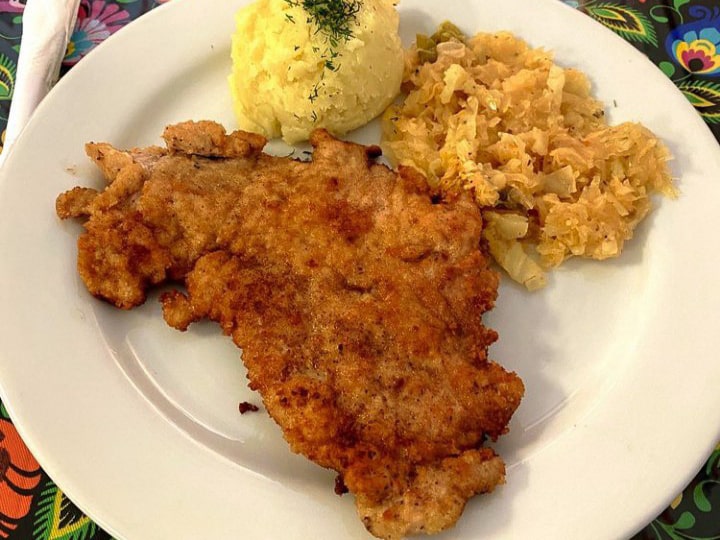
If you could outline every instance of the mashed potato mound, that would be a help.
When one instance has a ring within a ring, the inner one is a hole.
[[[600,259],[618,256],[639,222],[650,212],[652,193],[676,196],[667,164],[669,151],[647,128],[635,123],[607,126],[603,105],[591,96],[589,81],[581,71],[559,68],[548,51],[532,48],[509,33],[479,34],[467,40],[450,26],[450,31],[423,39],[408,53],[403,85],[408,94],[402,104],[390,107],[384,117],[384,149],[395,163],[413,167],[424,173],[431,184],[444,190],[471,189],[484,215],[484,237],[495,260],[516,280],[532,290],[546,284],[545,272],[572,255]]]
[[[323,4],[313,0],[260,0],[239,10],[236,16],[236,30],[232,42],[233,69],[229,79],[236,117],[242,129],[261,133],[270,138],[280,137],[290,143],[306,140],[311,130],[321,126],[339,136],[366,123],[381,113],[399,93],[404,64],[402,47],[398,34],[399,17],[392,0],[333,0],[330,4],[358,11],[346,20],[348,33],[333,36],[324,30],[307,8]]]

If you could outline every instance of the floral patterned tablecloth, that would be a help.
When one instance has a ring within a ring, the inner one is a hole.
[[[720,1],[700,0],[580,0],[564,0],[566,4],[578,9],[615,32],[647,55],[679,88],[702,116],[715,136],[720,140]],[[18,435],[4,407],[0,402],[0,537],[15,540],[104,540],[110,537],[75,506],[43,471]],[[665,511],[635,536],[632,540],[720,540],[720,444],[686,488]],[[69,70],[99,43],[142,14],[170,0],[81,0],[79,16],[63,65],[63,72]],[[0,130],[4,139],[8,111],[13,95],[25,0],[0,0]],[[715,432],[718,426],[708,426]]]

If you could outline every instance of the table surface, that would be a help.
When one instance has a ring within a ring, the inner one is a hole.
[[[688,98],[720,142],[720,0],[563,0],[612,30],[643,52],[667,75]],[[102,540],[111,538],[70,501],[41,468],[18,435],[4,406],[0,403],[0,537],[12,540]],[[700,471],[664,512],[638,533],[632,540],[720,540],[720,443]],[[79,16],[63,65],[63,73],[70,69],[103,40],[146,12],[171,0],[81,0]],[[0,0],[0,130],[4,139],[8,112],[12,98],[22,29],[22,17],[25,0]]]

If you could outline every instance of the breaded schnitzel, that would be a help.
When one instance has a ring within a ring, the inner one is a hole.
[[[200,318],[214,319],[242,350],[251,388],[258,390],[269,413],[280,426],[293,451],[339,473],[340,480],[355,497],[358,512],[370,533],[392,540],[414,533],[433,533],[454,525],[470,496],[489,491],[504,480],[504,463],[483,441],[502,435],[524,392],[521,380],[487,358],[487,348],[498,336],[482,324],[481,315],[495,304],[498,278],[479,249],[482,222],[476,204],[463,194],[452,200],[440,200],[420,177],[407,168],[397,173],[373,161],[380,149],[338,141],[320,129],[310,139],[315,148],[311,163],[262,154],[265,140],[241,131],[227,135],[218,124],[203,122],[172,125],[165,132],[166,147],[123,152],[103,144],[89,144],[87,151],[111,183],[102,194],[78,187],[57,198],[58,216],[89,216],[79,242],[78,270],[91,293],[125,309],[143,303],[147,288],[167,280],[183,280],[188,292],[167,292],[162,298],[165,320],[181,331]]]

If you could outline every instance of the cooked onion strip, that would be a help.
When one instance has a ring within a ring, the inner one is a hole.
[[[534,290],[546,282],[543,270],[555,267],[571,256],[605,259],[618,256],[639,222],[650,212],[652,193],[676,197],[667,162],[671,158],[667,149],[647,128],[635,123],[607,126],[602,103],[591,96],[589,80],[582,72],[557,66],[548,51],[532,48],[508,32],[473,36],[449,35],[442,41],[434,37],[421,39],[423,50],[413,47],[407,54],[403,86],[406,94],[404,100],[386,111],[383,124],[384,149],[394,163],[414,167],[425,175],[429,183],[446,191],[469,189],[482,209],[486,224],[485,236],[494,259],[517,281]],[[520,220],[525,222],[523,235],[507,234]]]

